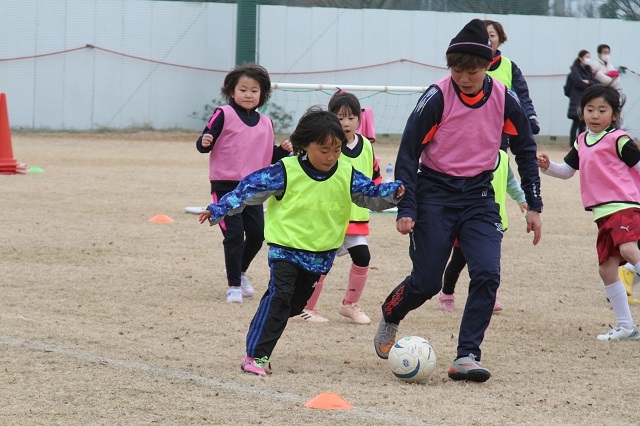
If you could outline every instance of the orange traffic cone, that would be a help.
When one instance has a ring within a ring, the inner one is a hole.
[[[11,135],[9,124],[7,106],[5,93],[0,93],[0,174],[25,174],[25,165],[17,162],[13,157]]]
[[[342,398],[339,394],[331,392],[325,392],[318,395],[310,400],[303,405],[308,408],[326,410],[348,410],[354,408],[351,404]]]
[[[174,221],[168,216],[163,214],[160,214],[156,215],[150,219],[149,218],[149,222],[154,223],[171,223]]]

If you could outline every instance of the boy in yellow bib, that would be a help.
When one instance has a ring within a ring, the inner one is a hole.
[[[384,210],[397,204],[404,193],[404,187],[398,181],[376,186],[372,180],[359,172],[349,162],[337,161],[347,140],[337,115],[313,106],[304,114],[290,138],[296,156],[285,158],[271,166],[257,171],[242,179],[236,188],[199,214],[200,223],[207,221],[213,226],[226,216],[240,213],[244,207],[269,201],[265,221],[265,239],[269,245],[268,258],[271,273],[268,287],[251,322],[246,341],[246,355],[241,362],[241,370],[265,377],[271,371],[269,359],[290,318],[301,313],[313,291],[320,276],[329,272],[348,226],[351,203],[374,210]]]

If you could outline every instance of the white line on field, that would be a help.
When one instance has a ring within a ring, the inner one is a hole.
[[[117,368],[152,374],[187,381],[194,381],[203,385],[222,389],[242,394],[252,394],[283,401],[302,405],[307,401],[296,395],[284,392],[274,392],[273,390],[243,385],[233,382],[220,380],[191,373],[184,371],[159,368],[151,365],[110,358],[68,350],[57,346],[40,342],[21,339],[9,336],[0,336],[0,342],[9,345],[23,347],[39,351],[48,352],[97,363],[105,363]],[[435,426],[435,424],[429,424],[416,419],[409,419],[393,414],[384,413],[369,409],[356,408],[339,412],[347,416],[363,417],[390,423],[396,425],[408,425]]]

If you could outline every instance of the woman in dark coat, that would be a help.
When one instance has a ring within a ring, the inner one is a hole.
[[[585,131],[585,124],[579,114],[580,97],[585,89],[598,83],[593,74],[589,64],[590,60],[590,53],[586,50],[581,50],[572,65],[568,80],[570,101],[567,116],[572,122],[569,144],[572,147],[579,134]]]

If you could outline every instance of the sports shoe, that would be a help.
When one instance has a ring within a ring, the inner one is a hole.
[[[315,310],[303,309],[302,313],[298,315],[293,317],[293,319],[303,321],[318,323],[326,323],[330,320],[322,316]]]
[[[343,316],[351,319],[354,323],[363,325],[371,322],[370,318],[365,314],[359,305],[354,303],[352,304],[346,304],[348,305],[341,304],[338,310],[338,313]]]
[[[494,305],[493,312],[503,311],[503,306],[496,296],[495,302]]]
[[[390,351],[395,342],[396,336],[398,329],[398,325],[391,323],[386,323],[384,317],[381,320],[374,339],[374,344],[375,350],[378,356],[383,359],[387,359]]]
[[[442,311],[451,312],[455,310],[455,302],[454,300],[455,298],[453,294],[449,295],[440,292],[439,297],[440,308]]]
[[[272,372],[269,360],[269,358],[265,356],[260,358],[254,358],[246,356],[241,360],[241,369],[245,372],[255,374],[261,376],[266,376]]]
[[[627,294],[629,304],[640,304],[640,300],[633,298],[633,280],[636,272],[631,271],[623,266],[620,266],[618,271],[619,277],[623,283]]]
[[[454,380],[461,380],[479,382],[485,382],[490,378],[491,374],[488,369],[484,368],[478,360],[477,362],[474,354],[469,354],[468,356],[459,358],[454,361],[448,371],[448,377]]]
[[[246,272],[241,272],[241,282],[240,287],[242,294],[242,296],[247,297],[253,297],[255,293],[255,292],[248,279],[247,276]],[[227,271],[225,268],[224,271],[225,277],[227,277]]]
[[[240,287],[229,287],[227,291],[227,297],[226,301],[229,303],[243,303],[242,292]]]
[[[637,327],[634,326],[633,329],[625,329],[616,324],[616,326],[608,332],[597,336],[597,341],[610,341],[633,340],[640,340],[640,333]]]
[[[255,292],[248,279],[247,276],[246,272],[242,272],[241,275],[241,288],[242,296],[247,297],[253,297],[255,293]]]

